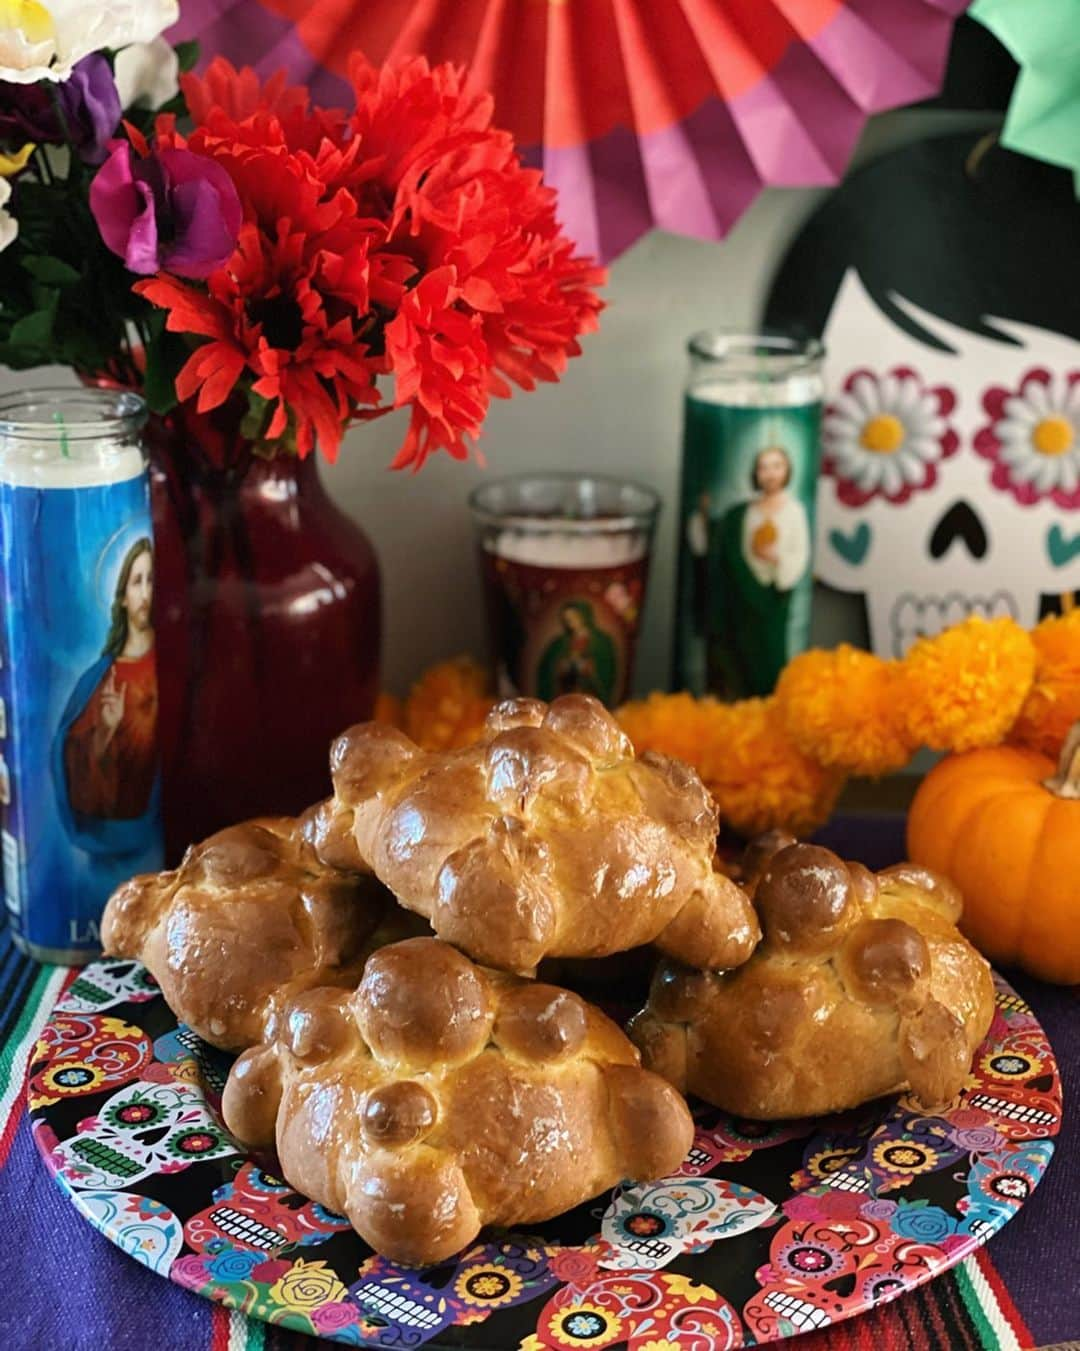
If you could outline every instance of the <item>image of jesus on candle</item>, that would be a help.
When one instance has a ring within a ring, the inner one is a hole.
[[[153,818],[158,793],[157,722],[158,702],[152,616],[153,584],[153,552],[150,538],[142,537],[129,548],[120,567],[111,608],[110,626],[100,658],[79,678],[62,717],[56,747],[62,760],[63,814],[77,843],[96,851],[123,851],[141,846],[141,825]]]

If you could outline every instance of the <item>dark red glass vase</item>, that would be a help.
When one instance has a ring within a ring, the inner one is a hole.
[[[380,644],[380,580],[374,551],[363,532],[335,506],[322,487],[315,458],[259,457],[236,432],[236,420],[226,412],[210,419],[181,414],[152,424],[149,435],[156,554],[155,617],[166,848],[173,862],[187,845],[226,825],[258,814],[297,813],[330,791],[327,750],[336,733],[371,715],[378,688]]]

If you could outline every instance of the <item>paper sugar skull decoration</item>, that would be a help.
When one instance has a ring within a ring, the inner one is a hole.
[[[1080,589],[1080,306],[1067,296],[1080,259],[1080,212],[1066,175],[996,148],[979,158],[971,133],[933,139],[882,157],[852,177],[810,220],[780,268],[768,307],[767,322],[823,331],[827,352],[822,474],[818,491],[816,564],[819,579],[831,588],[865,597],[871,647],[883,656],[900,656],[921,634],[931,634],[971,614],[1011,615],[1027,627]]]

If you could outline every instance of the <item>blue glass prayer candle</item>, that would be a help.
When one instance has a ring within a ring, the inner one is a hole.
[[[41,961],[84,962],[98,952],[101,909],[113,889],[133,873],[162,867],[153,610],[153,546],[146,465],[140,439],[146,408],[136,395],[102,390],[40,390],[0,398],[0,837],[5,905],[18,945]]]

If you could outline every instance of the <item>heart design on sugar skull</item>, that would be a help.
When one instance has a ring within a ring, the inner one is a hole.
[[[901,657],[915,640],[972,615],[1008,615],[1030,629],[1039,619],[1042,598],[1078,587],[1080,579],[1062,573],[1080,551],[1080,343],[1060,334],[989,316],[985,331],[1001,333],[1001,341],[950,324],[894,294],[894,307],[941,345],[920,341],[886,317],[867,293],[856,271],[848,270],[836,295],[824,333],[828,408],[823,423],[823,469],[817,496],[816,576],[828,586],[865,597],[872,648],[882,656]],[[1065,425],[1076,403],[1073,432]]]
[[[1071,536],[1067,538],[1060,525],[1055,524],[1049,530],[1047,536],[1047,552],[1052,564],[1056,567],[1061,568],[1066,566],[1076,558],[1080,556],[1080,530]]]
[[[755,1190],[717,1178],[676,1177],[649,1184],[624,1184],[617,1188],[603,1216],[600,1235],[607,1247],[599,1265],[610,1270],[659,1270],[682,1254],[703,1249],[718,1240],[748,1231],[768,1221],[776,1211],[775,1205]]]
[[[834,529],[829,532],[829,541],[834,550],[851,565],[857,566],[863,562],[871,545],[872,532],[870,526],[865,522],[860,522],[849,534],[839,529]]]

